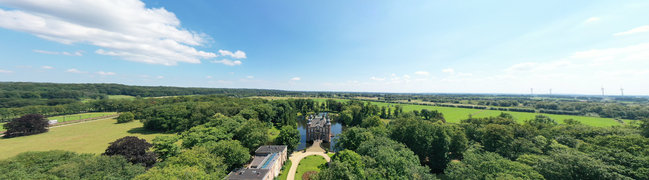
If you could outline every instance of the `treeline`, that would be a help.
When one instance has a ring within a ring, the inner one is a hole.
[[[412,112],[407,112],[388,123],[365,126],[361,125],[350,127],[338,136],[338,147],[342,150],[332,158],[332,162],[317,175],[315,179],[433,179],[428,172],[420,170],[423,165],[431,173],[443,174],[449,179],[649,179],[649,130],[649,120],[644,120],[639,126],[609,127],[604,128],[587,126],[573,120],[564,120],[565,124],[558,124],[554,120],[544,116],[538,116],[521,124],[514,121],[511,115],[504,113],[497,117],[477,118],[467,119],[458,124],[448,124],[438,120],[426,120]]]

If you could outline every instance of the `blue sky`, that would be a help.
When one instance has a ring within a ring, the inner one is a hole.
[[[649,95],[649,1],[545,1],[541,2],[513,1],[227,1],[128,1],[70,0],[52,2],[45,0],[0,0],[0,81],[68,82],[73,83],[118,83],[134,85],[150,85],[332,91],[463,93],[505,93],[528,94],[532,87],[536,93],[575,94],[599,94],[604,86],[607,94],[618,95],[623,87],[626,94]]]

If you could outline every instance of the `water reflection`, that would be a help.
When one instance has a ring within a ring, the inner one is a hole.
[[[298,127],[297,127],[300,133],[300,141],[298,145],[297,150],[303,150],[307,147],[306,138],[306,130],[305,128],[307,121],[305,117],[298,117]],[[334,136],[339,134],[342,132],[343,128],[342,124],[340,124],[332,120],[331,123],[331,132]],[[323,148],[328,149],[335,152],[334,147],[335,144],[337,139],[336,138],[332,138],[332,142],[330,143],[322,143]]]

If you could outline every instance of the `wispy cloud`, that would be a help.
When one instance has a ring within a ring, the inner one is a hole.
[[[41,66],[42,69],[54,69],[54,67],[50,66]]]
[[[78,74],[82,73],[86,73],[86,72],[78,70],[79,69],[72,68],[71,69],[67,69],[66,72],[73,73],[78,73]]]
[[[591,17],[587,19],[583,22],[588,23],[592,23],[600,20],[600,18],[598,17]]]
[[[619,32],[612,35],[616,36],[621,36],[634,34],[638,33],[647,32],[649,31],[649,25],[645,25],[643,26],[637,27],[627,31],[621,32]]]
[[[385,78],[381,78],[373,76],[369,79],[375,81],[383,81],[387,79]]]
[[[13,73],[13,71],[0,69],[0,73]]]
[[[221,56],[229,56],[236,59],[240,59],[247,58],[245,52],[238,50],[233,53],[233,52],[225,50],[220,50],[218,51]]]
[[[42,50],[33,50],[33,52],[44,54],[57,55],[75,56],[83,56],[83,52],[82,51],[68,52],[63,51],[63,52],[48,51]]]
[[[289,80],[294,81],[298,81],[302,79],[299,77],[294,77]]]
[[[430,74],[429,72],[425,71],[416,71],[415,74],[418,75],[426,76]]]
[[[452,74],[456,73],[454,72],[456,71],[452,68],[446,68],[448,69],[443,69],[442,72]]]
[[[88,44],[99,48],[96,53],[102,55],[115,56],[127,60],[152,64],[175,65],[180,62],[185,63],[201,63],[201,59],[207,59],[217,57],[216,53],[198,50],[195,48],[204,45],[210,38],[205,34],[188,30],[182,27],[180,21],[175,14],[163,8],[150,8],[143,2],[139,0],[116,1],[110,0],[68,0],[64,1],[31,0],[27,1],[3,1],[3,6],[11,9],[0,9],[0,27],[17,31],[26,32],[41,38],[65,44]],[[227,55],[237,58],[245,57],[245,53],[238,51]],[[58,52],[39,51],[45,53],[56,53]],[[66,53],[70,55],[78,55],[78,53]],[[67,55],[60,51],[58,54]]]
[[[253,76],[246,76],[247,79],[253,79],[255,77]]]
[[[232,66],[241,65],[242,63],[242,62],[238,60],[234,60],[234,61],[232,60],[225,59],[221,60],[217,60],[211,61],[212,63],[223,64],[228,66]]]
[[[97,72],[98,75],[105,76],[109,76],[116,75],[116,73],[112,72],[108,72],[101,71]]]

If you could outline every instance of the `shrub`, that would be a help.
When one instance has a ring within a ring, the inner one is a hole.
[[[117,122],[120,123],[124,123],[128,122],[133,121],[135,116],[134,115],[133,113],[129,112],[123,112],[125,113],[121,113],[117,118]]]
[[[14,119],[8,123],[4,125],[4,128],[8,130],[5,133],[4,137],[14,137],[23,136],[42,133],[47,132],[48,123],[47,119],[45,119],[43,115],[37,114],[28,114],[16,119]]]

